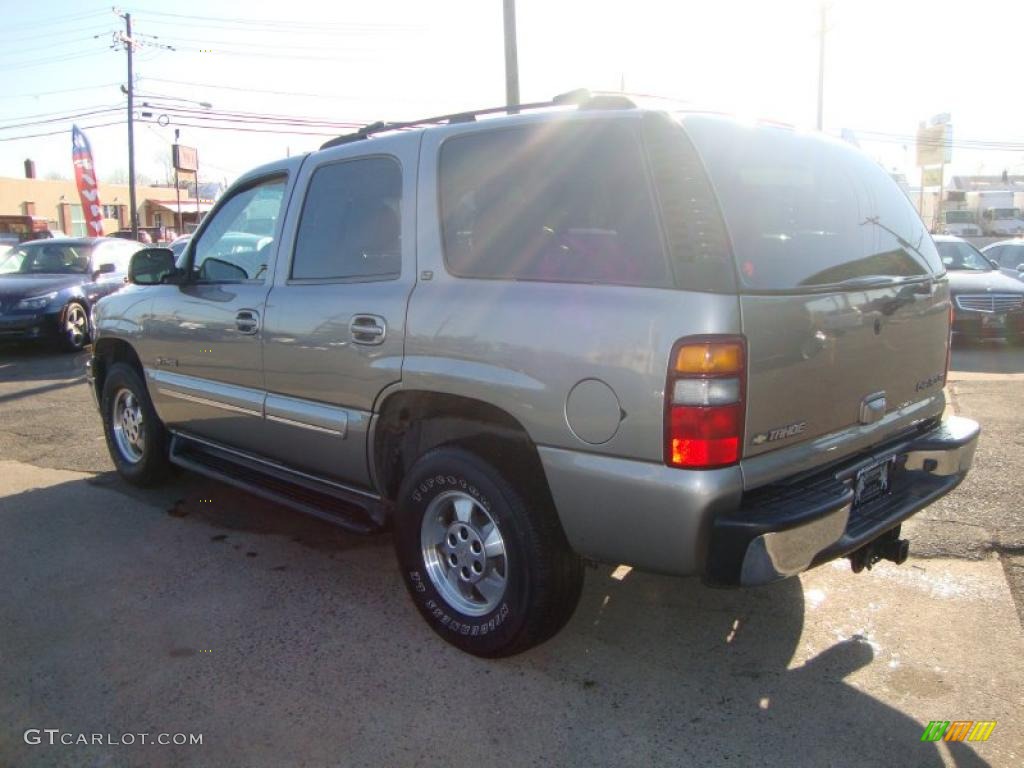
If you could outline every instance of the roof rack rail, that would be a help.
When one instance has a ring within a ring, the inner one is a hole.
[[[355,132],[338,136],[321,145],[321,150],[365,139],[376,133],[405,130],[428,125],[465,123],[475,121],[477,117],[495,114],[515,114],[523,111],[555,107],[576,105],[580,109],[598,109],[631,108],[636,106],[631,100],[623,96],[609,97],[605,95],[593,95],[586,89],[578,89],[554,96],[550,101],[494,107],[460,112],[403,122],[386,122],[380,121],[367,125]]]

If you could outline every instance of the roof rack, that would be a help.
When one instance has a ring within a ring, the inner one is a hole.
[[[379,121],[368,125],[352,133],[338,136],[322,144],[321,150],[365,139],[376,133],[405,130],[428,125],[453,124],[476,121],[476,117],[495,114],[515,114],[523,111],[555,107],[576,105],[580,109],[627,109],[636,107],[634,102],[624,96],[614,95],[594,95],[586,89],[577,89],[556,96],[550,101],[511,105],[459,112],[404,122],[385,122]]]

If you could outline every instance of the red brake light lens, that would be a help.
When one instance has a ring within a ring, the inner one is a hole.
[[[673,466],[700,468],[733,464],[740,459],[740,437],[743,425],[743,411],[742,404],[702,407],[672,406],[670,410],[670,462]]]

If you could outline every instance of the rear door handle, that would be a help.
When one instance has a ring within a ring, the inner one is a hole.
[[[383,317],[366,314],[360,314],[354,316],[350,322],[349,329],[351,337],[355,343],[367,345],[377,345],[382,344],[386,336],[386,322]]]
[[[257,333],[259,329],[259,314],[254,310],[243,309],[239,311],[236,316],[236,327],[242,333],[248,335],[253,335]]]

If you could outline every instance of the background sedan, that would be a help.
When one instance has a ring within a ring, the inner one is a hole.
[[[1024,282],[1005,274],[971,244],[959,238],[948,236],[934,236],[935,243],[948,273],[954,308],[953,334],[961,337],[980,338],[1005,338],[1017,343],[1024,339]]]
[[[998,263],[1002,272],[1011,276],[1020,278],[1024,268],[1024,239],[1011,239],[990,244],[981,249],[984,256]]]
[[[89,311],[94,301],[123,287],[131,255],[146,246],[138,242],[109,238],[54,238],[24,243],[16,246],[0,257],[0,341],[12,341],[45,339],[58,341],[67,351],[77,351],[90,341]]]

